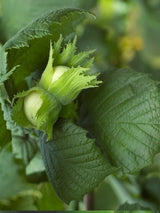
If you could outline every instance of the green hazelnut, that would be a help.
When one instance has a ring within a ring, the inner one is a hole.
[[[41,106],[43,101],[42,101],[41,97],[41,93],[37,91],[34,91],[30,93],[24,98],[24,112],[27,118],[32,124],[36,126],[37,120],[37,113]]]
[[[57,67],[53,67],[53,74],[51,83],[52,83],[59,79],[64,73],[65,72],[69,70],[70,68],[66,66],[55,66]]]

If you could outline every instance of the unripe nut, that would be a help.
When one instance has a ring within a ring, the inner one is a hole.
[[[70,68],[66,66],[55,66],[57,67],[53,67],[53,71],[54,73],[53,74],[51,83],[52,83],[60,78],[64,73],[65,72],[69,70]]]
[[[24,111],[25,115],[30,122],[34,125],[36,126],[36,123],[37,119],[36,115],[42,104],[41,93],[37,91],[34,91],[30,93],[24,98]]]

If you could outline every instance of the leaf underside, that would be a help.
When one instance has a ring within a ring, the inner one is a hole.
[[[96,4],[96,0],[85,0],[64,0],[66,1],[60,0],[61,1],[53,0],[29,0],[25,1],[17,0],[3,0],[1,1],[2,7],[1,5],[3,15],[2,17],[1,24],[2,26],[0,27],[4,35],[7,40],[14,36],[17,32],[28,24],[33,20],[42,14],[52,10],[56,10],[66,8],[78,8],[89,9],[95,5]]]
[[[46,169],[46,172],[51,183],[59,197],[65,202],[68,203],[72,200],[78,200],[82,199],[83,195],[90,191],[96,186],[108,175],[115,171],[115,168],[111,167],[103,157],[99,149],[95,145],[94,140],[86,137],[86,130],[79,127],[69,121],[64,121],[66,122],[62,122],[54,128],[53,140],[46,143],[43,139],[41,142],[41,150]]]
[[[151,164],[154,156],[160,151],[160,95],[157,82],[150,79],[148,75],[125,69],[121,69],[111,73],[110,76],[106,76],[103,84],[101,87],[85,93],[82,99],[83,103],[81,113],[82,125],[89,129],[96,138],[98,143],[104,150],[113,165],[116,166],[121,167],[121,173],[127,173],[131,174],[137,172],[144,167]]]
[[[22,159],[25,165],[27,165],[34,156],[38,149],[38,145],[36,140],[32,134],[25,135],[23,134],[21,135],[17,133],[18,134],[13,133],[15,134],[12,134],[12,151],[16,159]]]

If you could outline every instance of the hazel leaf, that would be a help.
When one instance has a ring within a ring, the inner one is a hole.
[[[45,138],[42,138],[41,143],[41,151],[43,159],[45,164],[46,172],[48,176],[49,180],[58,196],[65,202],[68,203],[73,200],[81,200],[85,194],[91,191],[95,187],[108,175],[118,170],[111,166],[105,159],[99,149],[95,144],[95,140],[86,137],[87,131],[69,121],[65,121],[63,120],[56,125],[54,129],[53,139],[46,143]]]
[[[160,148],[160,94],[158,86],[158,82],[152,80],[148,75],[128,69],[119,69],[103,76],[104,83],[100,87],[84,93],[83,99],[80,101],[83,103],[81,107],[81,122],[84,127],[88,129],[97,140],[97,143],[103,148],[104,152],[112,164],[121,168],[121,174],[134,174],[143,168],[151,164],[155,155],[159,152]]]

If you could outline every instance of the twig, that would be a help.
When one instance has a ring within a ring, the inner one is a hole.
[[[94,193],[92,190],[91,192],[85,195],[84,198],[84,202],[85,210],[94,210]]]

